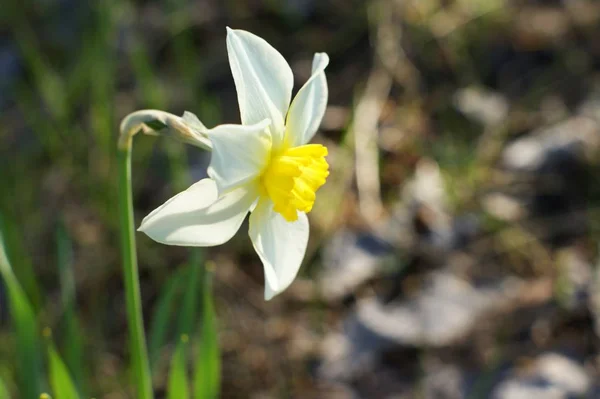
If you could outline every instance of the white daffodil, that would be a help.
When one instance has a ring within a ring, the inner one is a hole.
[[[325,111],[328,92],[324,70],[329,60],[325,53],[314,54],[312,75],[290,104],[293,81],[292,71],[282,55],[263,39],[243,30],[227,29],[227,48],[230,65],[236,86],[242,125],[221,125],[209,130],[194,116],[187,114],[182,119],[187,125],[209,139],[212,147],[212,156],[208,172],[209,178],[203,179],[169,200],[145,218],[139,229],[158,242],[172,245],[195,246],[212,246],[225,243],[237,232],[249,211],[249,236],[264,266],[265,276],[265,298],[269,299],[286,289],[296,276],[306,251],[310,226],[306,214],[312,209],[316,192],[328,177],[327,148],[318,144],[307,144],[315,134]]]

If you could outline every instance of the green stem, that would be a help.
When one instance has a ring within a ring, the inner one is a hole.
[[[171,136],[187,143],[209,150],[211,146],[210,142],[203,132],[189,127],[180,117],[158,110],[140,110],[126,116],[121,122],[118,143],[118,171],[119,175],[118,196],[122,252],[126,297],[129,337],[136,389],[137,393],[136,399],[153,399],[152,382],[144,330],[136,251],[133,210],[131,175],[131,152],[133,137],[139,132],[154,135],[160,133]],[[200,130],[205,129],[199,121]]]
[[[140,399],[153,399],[152,384],[143,323],[141,298],[138,274],[134,225],[131,177],[131,137],[127,137],[127,145],[119,145],[118,154],[119,184],[118,189],[118,196],[123,268],[125,283],[127,312],[130,347],[133,365],[135,382],[137,392],[136,397]]]

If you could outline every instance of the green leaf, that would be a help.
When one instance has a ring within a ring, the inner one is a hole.
[[[0,399],[9,399],[10,397],[8,389],[5,384],[1,377],[0,380]]]
[[[50,383],[55,397],[62,399],[78,399],[79,395],[65,364],[56,350],[53,344],[49,343],[48,348]]]
[[[19,382],[19,388],[23,398],[37,398],[41,392],[42,382],[42,358],[36,318],[30,303],[14,274],[12,268],[6,255],[4,244],[1,232],[0,233],[0,273],[8,290],[9,307],[15,331],[16,339],[16,353],[17,357],[16,366]]]
[[[195,365],[194,388],[195,398],[205,398],[210,399],[217,398],[219,394],[220,384],[220,354],[218,342],[217,325],[212,293],[212,272],[208,270],[215,266],[207,264],[202,275],[203,282],[202,293],[202,319],[201,332],[199,342],[199,349]]]
[[[189,265],[181,267],[163,286],[153,313],[149,337],[149,354],[153,372],[159,372],[156,363],[159,359],[161,350],[174,334],[178,337],[184,334],[191,335],[197,319],[201,282],[200,276],[202,252],[197,250],[192,252],[192,258]],[[180,297],[183,291],[183,298]]]
[[[83,362],[83,339],[80,326],[77,319],[75,309],[75,281],[72,261],[73,257],[72,250],[72,245],[65,228],[63,224],[60,224],[57,229],[57,260],[60,279],[61,299],[64,312],[62,319],[61,340],[64,352],[66,365],[73,375],[74,380],[78,383],[78,388],[81,390],[84,377],[83,373],[85,369]]]
[[[188,336],[186,335],[182,335],[180,340],[172,357],[168,383],[168,399],[184,399],[189,398],[189,392],[187,372],[186,361],[186,355]]]
[[[35,273],[31,259],[24,246],[22,240],[22,230],[18,228],[19,223],[15,218],[14,214],[5,213],[0,215],[0,232],[2,232],[4,243],[4,249],[7,259],[12,260],[18,260],[18,267],[13,272],[20,284],[34,310],[39,309],[40,299],[40,291],[36,280]],[[2,187],[0,190],[6,189],[6,187]]]
[[[186,334],[188,335],[192,335],[194,326],[196,323],[197,305],[201,287],[200,276],[203,268],[202,259],[202,252],[199,250],[193,250],[191,253],[188,281],[179,316],[178,323],[178,335]]]
[[[181,267],[174,275],[170,277],[164,285],[160,293],[154,312],[150,329],[149,342],[149,354],[151,365],[151,369],[156,371],[155,364],[159,357],[161,349],[165,344],[168,338],[168,334],[173,321],[172,318],[175,313],[174,310],[178,292],[183,285],[188,274],[188,267]]]

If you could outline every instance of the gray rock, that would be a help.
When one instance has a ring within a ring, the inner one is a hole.
[[[375,332],[381,337],[392,342],[403,345],[426,346],[437,347],[450,345],[464,338],[473,328],[479,317],[487,313],[502,303],[502,299],[509,297],[502,286],[486,288],[477,288],[449,273],[443,272],[437,272],[430,275],[428,281],[422,291],[413,298],[403,301],[395,301],[389,304],[384,304],[374,299],[365,300],[358,304],[356,318],[366,328]]]
[[[526,220],[527,228],[537,237],[553,246],[569,245],[574,238],[586,233],[588,227],[587,204],[587,188],[591,183],[588,170],[600,148],[600,126],[594,119],[582,116],[577,116],[555,125],[537,130],[509,144],[502,155],[502,165],[505,171],[504,180],[511,187],[505,193],[515,200],[501,212],[497,212],[489,207],[498,205],[498,201],[487,204],[487,210],[493,214],[508,217],[519,217]],[[507,201],[502,202],[507,205]]]
[[[500,94],[478,87],[471,86],[457,91],[453,98],[455,107],[467,116],[485,126],[492,125],[496,125],[502,122],[507,117],[509,106],[506,98]]]
[[[351,293],[362,284],[380,273],[382,263],[392,252],[392,247],[382,239],[372,234],[359,234],[346,229],[336,234],[324,249],[323,254],[323,262],[324,268],[319,279],[319,283],[322,294],[326,300],[338,300]]]
[[[592,265],[580,248],[576,246],[572,246],[558,251],[556,255],[556,259],[559,276],[559,285],[557,293],[562,305],[572,310],[581,309],[586,306],[589,298],[589,293],[594,291]]]
[[[521,375],[514,375],[498,385],[493,394],[493,399],[522,399],[537,398],[564,399],[583,396],[590,393],[592,383],[591,378],[580,363],[563,355],[555,353],[547,353],[538,357],[534,364]]]
[[[519,380],[515,381],[511,380],[502,384],[493,394],[493,399],[530,399],[534,398],[553,399],[567,399],[567,397],[563,391],[553,386],[547,386],[536,381],[527,381]]]
[[[505,149],[502,158],[503,166],[509,169],[521,171],[537,171],[556,154],[565,152],[578,159],[591,160],[595,152],[600,146],[600,127],[594,119],[583,116],[577,116],[555,125],[537,130],[528,135],[513,142]]]
[[[425,287],[413,298],[401,299],[385,304],[374,298],[365,299],[359,302],[355,311],[347,317],[343,324],[343,332],[329,335],[323,345],[323,362],[320,372],[325,378],[348,379],[365,370],[371,369],[377,365],[381,355],[390,350],[411,352],[415,347],[447,347],[458,343],[470,334],[482,317],[486,316],[512,299],[521,284],[500,283],[489,287],[475,287],[447,272],[431,273]]]
[[[539,357],[536,363],[537,372],[540,377],[563,390],[567,393],[575,395],[580,395],[584,394],[590,389],[591,383],[591,379],[587,374],[582,365],[567,357],[556,353],[549,353]]]
[[[594,119],[600,123],[600,85],[596,83],[595,88],[585,101],[583,101],[578,110],[581,115],[589,117]]]
[[[426,369],[426,374],[423,380],[423,389],[425,398],[445,399],[461,399],[467,396],[464,390],[464,383],[465,377],[464,372],[458,365],[452,364],[446,364]]]
[[[590,294],[588,304],[594,319],[594,322],[596,335],[600,338],[600,265],[596,265],[596,269],[591,278],[590,279]]]
[[[447,209],[447,197],[443,180],[439,167],[433,160],[423,159],[417,165],[414,177],[402,187],[401,200],[394,208],[393,217],[385,227],[384,234],[390,241],[401,248],[411,248],[424,253],[444,252],[452,247],[453,241],[452,220]],[[415,226],[417,219],[424,228],[420,232]]]

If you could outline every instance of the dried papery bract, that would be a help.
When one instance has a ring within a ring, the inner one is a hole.
[[[132,113],[125,117],[121,123],[120,127],[119,148],[122,149],[131,146],[131,141],[134,135],[141,131],[143,133],[149,135],[162,135],[174,138],[185,143],[193,145],[209,151],[211,150],[211,144],[209,139],[203,133],[207,130],[193,113],[185,112],[183,118],[160,110],[141,110]]]

